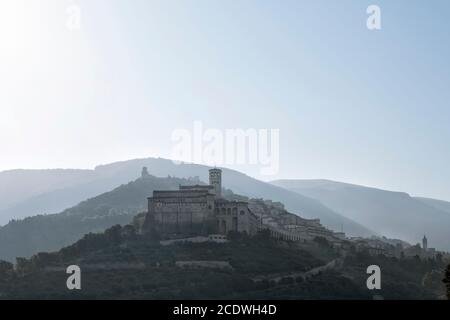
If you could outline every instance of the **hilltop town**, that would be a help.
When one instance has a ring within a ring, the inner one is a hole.
[[[116,225],[101,233],[88,233],[80,240],[55,252],[41,252],[29,258],[17,258],[15,263],[0,261],[0,298],[71,298],[202,299],[228,298],[241,299],[356,299],[372,299],[373,293],[366,288],[366,268],[370,265],[379,265],[383,271],[383,288],[376,295],[387,299],[433,299],[445,297],[445,287],[442,282],[443,273],[449,260],[448,255],[428,247],[428,239],[424,236],[422,245],[410,245],[403,241],[381,237],[357,238],[325,228],[319,219],[305,219],[298,213],[290,213],[282,203],[267,199],[255,199],[236,194],[222,186],[222,171],[216,167],[209,171],[209,185],[196,178],[185,179],[153,177],[144,169],[140,178],[90,203],[89,210],[102,207],[105,198],[130,205],[143,194],[147,195],[147,208],[135,217],[131,224]],[[83,290],[75,292],[67,290],[64,285],[67,277],[66,268],[71,265],[79,266],[83,275]],[[166,182],[157,184],[160,188],[154,188],[156,181]],[[148,195],[144,190],[153,190]],[[169,186],[166,190],[160,186]],[[106,211],[107,216],[113,211]]]
[[[428,240],[425,235],[422,240],[422,245],[411,245],[404,241],[373,236],[369,238],[357,237],[347,237],[344,232],[338,232],[328,229],[321,224],[320,219],[304,219],[301,215],[288,212],[283,203],[265,199],[250,199],[230,192],[226,193],[222,186],[222,170],[217,168],[209,169],[209,184],[180,185],[178,190],[155,190],[152,197],[148,197],[148,211],[135,218],[134,223],[140,234],[153,233],[163,240],[196,241],[202,236],[206,239],[226,239],[227,234],[231,232],[244,233],[251,236],[262,230],[267,230],[273,238],[301,243],[311,243],[317,239],[324,239],[335,248],[339,249],[343,252],[350,250],[365,251],[372,255],[382,255],[399,258],[403,257],[440,258],[449,257],[448,253],[440,252],[433,248],[428,247]],[[141,179],[148,177],[147,168],[143,168]]]

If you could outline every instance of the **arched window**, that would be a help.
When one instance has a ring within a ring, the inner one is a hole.
[[[227,233],[227,229],[226,222],[225,220],[222,220],[222,228],[221,232],[223,233]]]
[[[232,220],[232,230],[237,232],[238,230],[238,217],[233,217]]]

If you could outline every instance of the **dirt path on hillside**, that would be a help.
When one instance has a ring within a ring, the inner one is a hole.
[[[271,281],[278,283],[285,278],[291,278],[296,279],[300,277],[306,280],[324,271],[340,268],[343,264],[344,259],[342,256],[331,261],[324,265],[316,267],[312,269],[305,272],[294,272],[283,274],[271,274],[262,276],[258,276],[252,279],[254,282],[258,282],[266,280]]]

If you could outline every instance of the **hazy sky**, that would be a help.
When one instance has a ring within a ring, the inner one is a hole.
[[[240,1],[186,0],[173,1],[123,0],[0,0],[0,171],[15,168],[92,168],[98,164],[139,157],[157,156],[169,157],[172,149],[171,133],[178,128],[192,129],[194,120],[201,120],[207,128],[279,128],[281,142],[279,175],[262,178],[254,167],[240,168],[250,174],[267,180],[279,178],[326,178],[450,200],[450,89],[450,29],[448,0],[419,1],[405,0],[390,1],[334,0],[289,1],[245,0]],[[380,5],[382,15],[382,31],[369,31],[366,27],[366,8],[372,4]],[[77,5],[81,10],[81,27],[78,31],[67,28],[67,7]]]

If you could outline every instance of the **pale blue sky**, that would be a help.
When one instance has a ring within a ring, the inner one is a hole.
[[[278,176],[260,177],[254,167],[234,167],[265,180],[280,178],[324,178],[408,192],[412,194],[450,200],[450,112],[449,108],[450,58],[450,2],[445,0],[413,1],[312,0],[308,1],[243,0],[239,1],[185,0],[174,1],[120,0],[1,0],[0,8],[0,169],[65,167],[90,168],[98,164],[139,157],[154,156],[169,157],[172,146],[169,136],[177,128],[191,129],[195,120],[201,120],[209,128],[279,128],[281,137],[280,170]],[[382,31],[369,31],[366,27],[366,8],[371,4],[379,5],[382,13]],[[66,28],[66,7],[75,3],[81,8],[82,30],[72,32]]]

